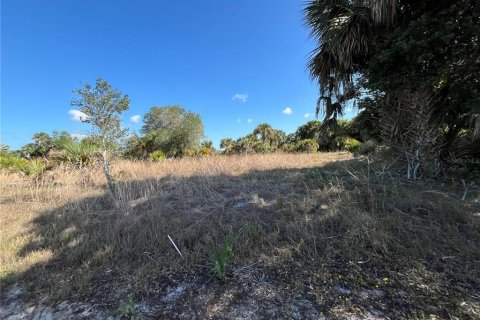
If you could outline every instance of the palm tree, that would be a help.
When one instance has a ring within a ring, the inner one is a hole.
[[[271,141],[271,140],[275,133],[273,132],[275,131],[270,125],[266,123],[261,123],[263,124],[260,124],[254,129],[253,134],[260,136],[259,138],[262,143],[264,144],[268,141],[270,145]]]
[[[461,129],[474,141],[480,137],[480,112],[478,94],[478,45],[478,34],[476,30],[480,10],[476,0],[441,1],[435,0],[310,0],[305,9],[305,19],[317,44],[308,64],[311,76],[319,82],[320,91],[317,107],[317,115],[321,110],[325,115],[319,140],[323,140],[328,130],[337,130],[336,119],[342,115],[347,101],[360,96],[360,88],[371,89],[383,97],[379,106],[380,122],[386,143],[403,153],[410,168],[416,168],[421,164],[430,162],[440,169],[443,156],[452,157],[452,148],[461,137]]]
[[[394,23],[397,12],[397,0],[311,0],[304,9],[306,24],[311,30],[311,36],[317,39],[317,46],[313,51],[308,66],[311,76],[318,81],[320,88],[320,94],[317,105],[317,114],[322,110],[325,115],[324,123],[328,124],[329,119],[335,119],[343,114],[344,105],[349,100],[359,95],[354,85],[354,78],[360,73],[365,61],[375,50],[375,38],[378,30],[386,31],[390,25]]]
[[[279,130],[273,129],[273,131],[271,135],[270,142],[271,146],[277,148],[285,142],[287,136],[285,132],[281,130]]]
[[[235,144],[234,140],[230,138],[225,138],[220,141],[220,148],[223,149],[224,149],[224,153],[228,155],[232,153],[233,153],[234,148]]]

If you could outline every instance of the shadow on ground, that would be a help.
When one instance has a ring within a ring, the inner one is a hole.
[[[107,195],[84,199],[43,213],[33,220],[30,231],[38,240],[21,249],[20,256],[27,256],[39,250],[52,251],[53,258],[22,273],[13,273],[1,281],[10,285],[10,291],[3,290],[3,316],[13,315],[20,308],[27,319],[40,309],[26,311],[29,305],[45,305],[53,315],[81,318],[140,315],[147,318],[237,318],[256,319],[283,318],[300,319],[337,318],[341,319],[426,318],[432,315],[442,318],[457,317],[474,319],[480,313],[480,238],[477,203],[458,200],[448,187],[406,182],[356,161],[344,161],[315,168],[256,171],[238,176],[221,175],[217,176],[172,177],[140,181],[128,180],[128,174],[118,185],[115,206]],[[169,240],[168,234],[179,248],[180,255]]]

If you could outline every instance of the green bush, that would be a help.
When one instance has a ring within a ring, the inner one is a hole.
[[[6,170],[10,172],[20,172],[22,168],[28,165],[28,160],[24,158],[22,158],[6,155],[8,156],[0,156],[0,169],[2,170]]]
[[[298,152],[305,152],[310,153],[317,152],[319,147],[318,143],[315,140],[311,139],[303,139],[305,140],[301,140],[297,145],[297,148],[296,148]]]
[[[297,147],[297,144],[295,143],[286,143],[281,146],[281,150],[283,150],[285,152],[295,152]]]
[[[348,137],[345,142],[345,146],[348,151],[352,153],[355,153],[359,147],[360,146],[360,142],[358,140]]]
[[[162,150],[158,150],[153,152],[150,154],[150,160],[156,162],[161,162],[165,160],[165,155]]]
[[[42,160],[38,159],[33,159],[29,160],[22,158],[11,156],[2,156],[0,159],[0,170],[6,170],[9,172],[18,172],[34,177],[38,177],[42,175],[47,169],[47,165]]]
[[[330,148],[332,150],[345,150],[346,148],[346,143],[349,138],[348,136],[336,136],[332,141]]]
[[[373,140],[369,140],[365,142],[360,144],[356,151],[357,154],[362,155],[366,155],[374,153],[377,147],[377,142]]]

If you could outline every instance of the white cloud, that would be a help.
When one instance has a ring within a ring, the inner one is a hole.
[[[250,117],[247,121],[248,123],[252,123],[252,119]]]
[[[242,93],[244,94],[238,93],[236,93],[232,98],[232,100],[238,100],[242,102],[246,102],[249,96],[248,93]]]
[[[309,118],[314,116],[314,114],[312,113],[305,113],[304,116],[305,118]]]
[[[71,137],[77,140],[81,140],[80,141],[86,138],[88,136],[85,134],[77,133],[74,133],[70,134]]]
[[[289,107],[285,108],[282,112],[283,114],[290,115],[293,113],[292,109]]]
[[[67,112],[71,115],[71,120],[79,122],[81,122],[87,119],[88,117],[87,115],[79,110],[72,109]]]
[[[135,124],[139,122],[141,120],[141,116],[139,115],[134,115],[130,117],[130,121]]]

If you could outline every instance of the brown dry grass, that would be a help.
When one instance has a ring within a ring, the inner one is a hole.
[[[52,298],[90,297],[100,290],[109,295],[119,288],[129,288],[137,294],[148,294],[152,279],[161,274],[184,273],[211,274],[211,257],[228,239],[234,242],[232,259],[228,261],[228,271],[240,270],[246,266],[261,266],[282,282],[290,283],[335,281],[337,273],[346,282],[362,286],[381,286],[402,295],[434,313],[448,312],[462,316],[478,314],[479,305],[467,297],[476,294],[480,272],[480,238],[478,208],[474,193],[467,201],[460,201],[455,187],[430,184],[408,183],[381,170],[381,166],[351,159],[348,153],[318,153],[320,154],[228,156],[167,161],[163,163],[121,161],[113,166],[118,189],[113,203],[105,193],[105,182],[100,169],[71,170],[62,167],[49,172],[36,182],[17,175],[0,173],[1,214],[0,219],[0,277],[5,285],[19,281],[29,288],[32,294],[49,292]],[[179,256],[166,236],[173,237],[184,258]],[[112,270],[117,276],[105,282]],[[429,309],[423,304],[440,306]],[[291,273],[286,279],[282,272]]]

